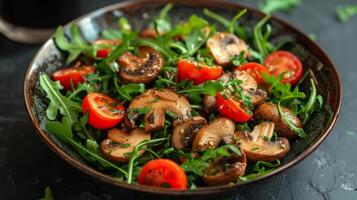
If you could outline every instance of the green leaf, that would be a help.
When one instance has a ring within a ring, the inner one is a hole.
[[[270,42],[269,43],[269,38],[271,31],[270,25],[266,25],[266,30],[264,33],[263,27],[268,21],[271,18],[269,17],[271,16],[267,15],[256,24],[253,31],[253,40],[254,44],[258,51],[260,59],[260,62],[263,63],[263,59],[274,49]]]
[[[39,76],[40,84],[41,88],[45,91],[50,102],[48,107],[46,110],[46,114],[49,120],[55,120],[59,109],[60,113],[64,116],[67,116],[71,124],[75,122],[77,122],[78,114],[78,113],[82,111],[81,106],[77,103],[76,103],[65,97],[61,94],[59,90],[63,88],[62,87],[59,83],[58,81],[53,81],[49,78],[47,74],[42,74]]]
[[[106,29],[101,32],[103,33],[101,33],[103,38],[105,39],[112,40],[121,39],[122,37],[122,32],[118,30],[114,29]]]
[[[261,161],[256,162],[252,168],[243,176],[242,175],[239,179],[242,181],[245,181],[252,180],[260,176],[262,176],[271,172],[275,170],[281,164],[280,160],[276,160],[276,162],[274,163],[267,162]]]
[[[270,14],[277,11],[289,11],[301,4],[301,0],[264,0],[262,3],[258,4],[260,10],[268,14]]]
[[[296,127],[289,117],[283,112],[281,108],[280,104],[279,102],[277,106],[278,108],[278,112],[280,116],[280,117],[285,124],[287,124],[291,131],[295,132],[300,137],[304,139],[307,139],[308,137],[308,135],[304,132],[305,131],[301,128]]]
[[[172,9],[173,5],[172,3],[168,3],[170,4],[166,4],[160,12],[156,19],[154,21],[156,27],[158,32],[161,33],[165,33],[171,31],[172,27],[168,16],[168,12]],[[149,26],[153,26],[153,24],[152,24]]]
[[[145,86],[143,83],[135,84],[137,83],[132,83],[125,85],[119,86],[117,82],[117,78],[114,78],[114,82],[116,89],[117,92],[120,98],[121,99],[130,101],[133,99],[133,95],[135,95],[143,93],[145,90]]]
[[[273,101],[277,101],[284,105],[284,106],[290,104],[288,103],[292,101],[295,99],[302,99],[306,98],[304,93],[299,91],[298,87],[295,87],[295,89],[291,91],[291,85],[288,83],[283,84],[281,81],[284,75],[285,74],[281,74],[277,79],[274,75],[269,75],[263,72],[262,75],[265,81],[270,87],[269,91],[272,95],[274,97]]]
[[[341,22],[346,22],[352,17],[357,15],[357,5],[347,5],[343,6],[338,6],[336,7],[336,11],[337,15]]]
[[[119,17],[118,24],[119,28],[122,32],[127,33],[132,31],[132,28],[129,22],[126,18],[122,17],[120,19]]]
[[[191,15],[188,21],[187,21],[176,26],[174,31],[175,31],[177,35],[185,36],[191,33],[192,30],[198,28],[203,28],[209,25],[209,24],[206,20],[202,18],[197,16],[198,15]]]
[[[223,91],[224,87],[221,83],[214,81],[206,81],[206,82],[200,85],[192,85],[192,83],[190,83],[182,90],[177,91],[177,93],[181,94],[185,94],[190,95],[195,94],[215,96],[217,92]]]
[[[125,176],[127,176],[128,175],[126,171],[114,164],[109,161],[108,161],[101,156],[98,149],[96,150],[95,144],[90,140],[87,144],[90,149],[87,148],[80,143],[74,140],[72,132],[72,129],[70,121],[67,117],[63,117],[61,122],[47,122],[45,125],[46,130],[51,134],[55,135],[57,138],[64,142],[69,144],[86,160],[90,162],[92,162],[96,161],[96,163],[100,164],[100,168],[105,168],[110,167],[116,170]]]
[[[245,39],[247,38],[247,34],[245,29],[243,27],[239,26],[238,21],[246,12],[246,9],[243,10],[238,12],[237,15],[232,18],[232,20],[229,20],[222,16],[207,9],[203,9],[203,13],[207,16],[215,20],[227,28],[228,32],[233,33],[239,36],[240,38]]]
[[[51,190],[49,186],[47,186],[45,190],[45,196],[42,198],[38,200],[53,200],[53,198]]]

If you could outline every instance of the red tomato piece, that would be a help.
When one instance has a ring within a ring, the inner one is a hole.
[[[277,77],[283,73],[285,73],[285,74],[282,80],[283,83],[290,83],[291,85],[295,85],[302,77],[303,71],[303,67],[301,61],[293,54],[287,51],[276,51],[267,56],[264,62],[264,65],[268,68],[272,75],[276,76]]]
[[[248,72],[256,81],[259,84],[263,84],[265,83],[264,79],[262,75],[262,71],[263,72],[267,74],[270,74],[269,70],[265,67],[262,65],[258,63],[252,62],[248,62],[250,63],[246,63],[236,68],[236,69]]]
[[[96,55],[97,58],[104,58],[108,57],[108,56],[111,51],[111,49],[109,48],[104,48],[106,49],[101,49],[97,50]]]
[[[181,80],[188,80],[193,81],[193,84],[197,85],[209,80],[215,80],[221,76],[223,71],[222,67],[218,66],[207,66],[203,64],[193,62],[188,60],[182,59],[180,59],[178,63],[178,74]]]
[[[220,114],[233,120],[240,123],[246,122],[252,118],[252,114],[247,113],[241,106],[241,103],[231,98],[226,98],[221,95],[222,94],[217,93],[216,96],[216,102],[218,110]]]
[[[76,67],[72,67],[61,69],[53,73],[52,78],[57,81],[60,81],[60,84],[67,90],[73,89],[72,88],[72,83],[74,88],[75,87],[79,84],[77,83],[83,83],[85,80],[85,75],[87,75],[95,73],[95,68],[92,66],[84,66],[78,67],[80,66],[74,66]]]
[[[82,103],[82,110],[84,114],[89,110],[89,114],[88,123],[93,127],[99,129],[106,129],[111,128],[115,126],[120,123],[123,119],[125,114],[125,110],[123,106],[118,102],[114,99],[106,95],[99,93],[89,93],[84,99]]]
[[[147,185],[157,187],[161,187],[175,189],[186,189],[187,185],[187,178],[185,173],[183,169],[177,164],[175,162],[168,159],[156,159],[150,161],[144,165],[138,176],[138,183],[143,185]]]

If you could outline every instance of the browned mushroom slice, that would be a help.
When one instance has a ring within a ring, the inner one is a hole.
[[[274,123],[275,125],[275,130],[279,136],[285,137],[288,138],[295,138],[299,135],[298,134],[292,131],[288,125],[284,122],[279,114],[278,109],[276,104],[266,102],[258,106],[254,112],[254,118],[258,120],[266,121],[270,121]],[[282,107],[282,111],[287,118],[298,128],[302,128],[302,124],[299,118],[290,110],[284,107]]]
[[[205,174],[202,178],[203,182],[207,185],[211,186],[228,184],[231,183],[235,183],[238,179],[239,177],[244,175],[246,170],[247,162],[245,154],[241,151],[241,156],[239,156],[235,154],[229,157],[221,157],[216,159],[211,163],[210,163],[209,167],[204,170],[204,174]]]
[[[198,116],[185,120],[178,124],[176,124],[173,130],[172,139],[172,145],[177,149],[186,149],[191,148],[194,139],[199,130],[205,125],[207,124],[207,121],[202,117]]]
[[[157,33],[154,28],[146,28],[148,29],[144,29],[139,32],[138,36],[142,38],[156,39],[155,38],[157,37]],[[160,32],[160,35],[164,34],[162,33],[164,32]]]
[[[240,85],[243,90],[245,95],[249,96],[253,105],[258,105],[262,103],[266,100],[267,96],[267,94],[264,90],[258,89],[258,85],[254,78],[248,73],[249,72],[243,71],[235,70],[232,76],[236,79],[241,80],[242,82]]]
[[[289,141],[285,138],[280,137],[273,141],[270,141],[274,131],[274,123],[270,122],[264,122],[254,127],[252,133],[244,132],[235,132],[235,138],[238,143],[247,156],[247,158],[253,161],[275,161],[276,159],[280,159],[284,157],[288,152],[290,148]]]
[[[217,106],[216,108],[216,97],[214,96],[204,95],[203,102],[203,108],[205,113],[207,114],[211,113],[215,110],[216,110]]]
[[[163,67],[164,63],[163,59],[159,53],[154,50],[150,48],[146,47],[140,49],[140,54],[145,57],[139,57],[134,55],[129,52],[125,52],[123,55],[118,58],[118,62],[120,65],[119,75],[120,79],[123,83],[145,83],[145,84],[149,83],[156,78],[162,67]]]
[[[196,150],[202,150],[213,149],[217,147],[225,138],[231,138],[234,133],[235,127],[235,123],[231,120],[227,118],[218,118],[208,125],[207,125],[200,129],[195,138],[193,144],[193,149]]]
[[[231,33],[222,32],[218,32],[207,40],[207,46],[209,49],[214,58],[216,63],[219,65],[224,66],[228,65],[231,61],[232,57],[239,55],[243,52],[246,58],[249,54],[248,45],[242,40],[238,38],[238,37]]]
[[[108,45],[113,46],[121,44],[123,42],[119,39],[110,40],[104,39],[97,39],[99,40],[95,40],[95,41],[91,43],[98,45]]]
[[[126,116],[125,123],[130,127],[136,127],[135,122],[138,117],[140,113],[135,111],[135,110],[148,108],[149,109],[144,118],[144,125],[145,131],[150,132],[164,128],[165,117],[165,113],[169,112],[173,115],[175,115],[176,120],[174,121],[179,121],[183,120],[188,119],[191,112],[191,108],[189,103],[185,97],[178,95],[171,91],[167,90],[157,91],[159,90],[150,89],[143,94],[136,97],[130,104],[127,110],[129,114]]]
[[[130,132],[130,133],[115,128],[110,130],[109,130],[107,138],[101,142],[100,147],[101,151],[106,158],[115,162],[126,163],[128,160],[127,154],[132,152],[137,145],[142,141],[151,139],[151,134],[146,132],[142,129],[135,129]]]

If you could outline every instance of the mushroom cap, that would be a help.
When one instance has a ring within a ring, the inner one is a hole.
[[[267,98],[268,95],[267,95],[266,91],[262,90],[263,89],[258,89],[258,85],[254,78],[248,73],[249,72],[236,70],[232,72],[234,73],[226,73],[220,77],[220,81],[224,82],[222,83],[226,83],[231,79],[237,79],[241,81],[241,82],[240,86],[243,91],[245,95],[249,96],[251,101],[252,105],[259,105],[264,102]]]
[[[216,119],[211,123],[207,125],[200,129],[195,138],[193,144],[193,149],[196,150],[202,150],[213,149],[217,148],[220,143],[226,138],[232,137],[234,134],[235,127],[235,123],[231,120],[227,118],[222,117]]]
[[[177,149],[184,149],[191,148],[194,139],[199,130],[205,125],[207,124],[207,123],[206,119],[200,116],[197,116],[183,121],[182,122],[175,125],[173,130],[172,137],[172,145]]]
[[[248,46],[244,41],[238,38],[238,37],[231,33],[222,32],[218,32],[207,40],[207,46],[209,49],[214,58],[216,63],[219,65],[224,66],[228,65],[231,61],[232,57],[237,56],[241,54],[241,52],[244,52],[244,57],[247,57],[249,55],[249,51]]]
[[[205,174],[202,178],[202,179],[205,184],[210,186],[221,185],[237,182],[238,178],[243,175],[245,174],[245,172],[247,165],[246,155],[241,151],[241,156],[239,156],[235,154],[233,154],[229,157],[221,157],[216,159],[210,163],[209,167],[204,170],[204,174]]]
[[[267,94],[264,90],[260,89],[258,89],[258,85],[254,78],[248,73],[249,72],[236,70],[233,73],[233,78],[241,80],[242,82],[240,85],[241,89],[242,88],[245,95],[249,96],[253,105],[258,105],[262,103],[266,100],[267,96]]]
[[[108,133],[107,139],[105,139],[101,142],[100,147],[101,151],[106,158],[112,161],[116,162],[123,163],[127,162],[129,158],[128,159],[127,154],[132,152],[137,145],[141,142],[145,140],[150,140],[151,138],[151,134],[146,132],[142,129],[137,128],[133,130],[129,133],[119,129],[114,128],[114,129],[109,130]],[[143,151],[140,152],[143,153]]]
[[[274,123],[270,122],[264,122],[254,127],[253,131],[250,133],[242,131],[235,132],[235,140],[237,141],[241,148],[245,153],[248,159],[255,161],[274,161],[283,158],[288,152],[290,148],[289,141],[285,138],[280,137],[273,141],[269,141],[273,134],[274,130]]]
[[[120,45],[122,42],[122,40],[118,39],[111,39],[113,40],[105,39],[99,39],[94,41],[93,40],[92,44],[99,45],[106,45],[111,46]]]
[[[125,52],[123,55],[118,58],[118,62],[120,65],[119,74],[120,80],[124,83],[145,83],[145,84],[149,83],[156,78],[164,64],[164,60],[158,52],[153,49],[149,47],[140,47],[140,55],[145,57],[139,57],[134,55],[129,52]]]
[[[185,97],[177,94],[174,92],[165,89],[161,91],[153,89],[151,89],[133,99],[128,107],[127,111],[130,112],[130,110],[141,109],[148,107],[151,109],[145,114],[144,121],[144,127],[145,131],[150,132],[162,129],[164,127],[165,119],[167,110],[176,115],[177,119],[174,121],[179,121],[188,119],[191,112],[191,108],[189,103]],[[133,113],[134,117],[130,119],[126,115],[125,124],[132,128],[136,127],[135,122],[139,115],[138,113]]]
[[[285,137],[290,139],[291,138],[296,138],[298,135],[290,129],[288,125],[282,120],[280,115],[279,114],[277,105],[273,103],[267,102],[265,102],[257,107],[254,112],[254,118],[258,120],[266,121],[270,121],[274,123],[275,125],[275,130],[279,136]],[[281,107],[284,114],[296,127],[301,128],[302,128],[302,124],[300,120],[297,115],[296,115],[290,110],[284,107]]]
[[[204,111],[206,114],[210,114],[211,113],[215,110],[216,110],[217,106],[216,105],[216,97],[214,96],[204,95],[203,101],[203,105]]]

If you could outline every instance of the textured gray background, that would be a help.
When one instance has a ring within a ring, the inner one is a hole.
[[[306,32],[317,34],[317,41],[337,65],[343,84],[343,103],[340,117],[332,133],[315,152],[299,164],[283,173],[264,182],[253,185],[248,189],[238,194],[237,199],[279,199],[283,200],[298,199],[328,199],[351,200],[357,199],[357,128],[356,124],[357,118],[357,68],[356,64],[357,54],[357,17],[352,18],[348,23],[341,23],[336,19],[335,10],[335,5],[353,3],[357,4],[356,0],[345,1],[337,0],[303,0],[303,4],[289,14],[278,13],[277,15]],[[42,197],[45,187],[50,186],[56,200],[69,199],[124,199],[119,197],[114,197],[113,193],[101,190],[97,186],[101,184],[75,170],[57,156],[38,138],[26,113],[23,101],[22,86],[26,68],[39,47],[14,43],[0,35],[0,199],[37,199]],[[79,15],[118,1],[113,0],[81,0]],[[255,5],[255,1],[236,1],[248,5]]]

